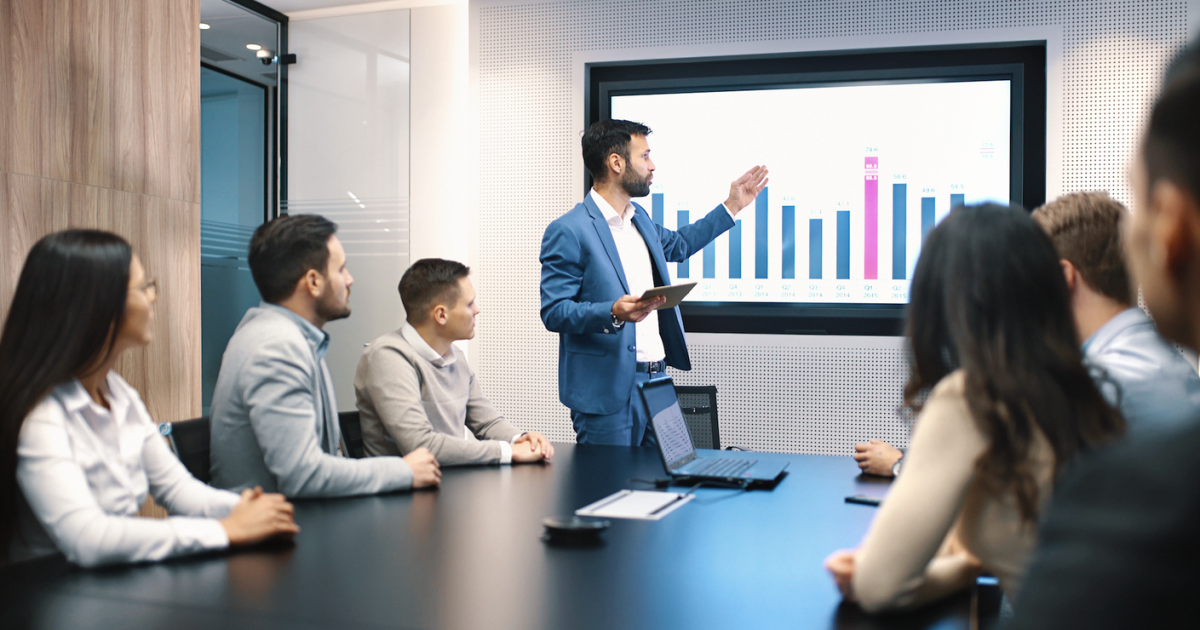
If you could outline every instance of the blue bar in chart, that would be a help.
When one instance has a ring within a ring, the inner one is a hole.
[[[768,198],[769,188],[765,188],[756,196],[755,223],[755,279],[765,279],[769,277],[768,268]]]
[[[837,279],[849,279],[850,275],[850,211],[837,211]]]
[[[742,247],[742,222],[737,220],[734,227],[729,230],[729,279],[741,279]]]
[[[690,266],[689,264],[690,258],[678,264],[677,278],[690,278]],[[689,211],[683,210],[677,212],[678,221],[677,222],[677,230],[689,224]]]
[[[951,204],[951,208],[965,205],[965,194],[950,194]]]
[[[652,216],[653,222],[661,226],[664,226],[664,194],[660,193],[654,193],[652,196]]]
[[[714,240],[704,247],[703,252],[703,279],[715,279],[716,255],[716,246]]]
[[[922,197],[921,215],[922,233],[922,243],[926,239],[934,227],[935,223],[935,198],[931,197]]]
[[[906,246],[907,242],[907,188],[906,184],[893,184],[893,244],[892,279],[905,279],[907,268]]]
[[[809,266],[809,279],[822,279],[822,219],[812,218],[809,222],[809,253],[810,257]]]
[[[782,279],[795,279],[795,261],[796,257],[795,250],[796,237],[795,218],[795,206],[785,205],[782,209]]]

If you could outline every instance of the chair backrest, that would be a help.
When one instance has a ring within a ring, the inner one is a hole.
[[[365,457],[360,420],[360,413],[357,411],[350,412],[339,412],[338,417],[344,445],[347,451],[346,455],[353,458],[361,458]]]
[[[675,390],[691,436],[695,447],[709,449],[720,449],[719,427],[717,409],[717,390],[715,386],[684,386],[676,385]]]
[[[197,479],[208,484],[211,480],[210,469],[210,445],[211,437],[209,416],[196,419],[170,423],[167,436],[177,456],[190,473]]]

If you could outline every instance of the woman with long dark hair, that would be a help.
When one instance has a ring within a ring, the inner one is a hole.
[[[166,447],[137,392],[112,369],[127,350],[144,346],[153,339],[153,307],[158,290],[127,242],[115,234],[93,230],[69,230],[49,235],[37,242],[27,256],[0,340],[0,553],[14,561],[60,551],[71,561],[84,566],[163,559],[169,556],[253,543],[275,535],[290,536],[298,531],[292,517],[292,507],[280,496],[249,489],[241,495],[214,489],[193,478]],[[140,518],[136,514],[149,493],[174,516],[166,519]]]
[[[1083,363],[1065,281],[1052,243],[1023,210],[990,204],[955,210],[931,233],[924,246],[912,281],[908,326],[913,362],[904,403],[918,414],[902,477],[897,478],[859,550],[835,552],[825,563],[844,595],[870,611],[911,607],[942,597],[969,585],[982,569],[997,576],[1005,593],[1015,596],[1036,539],[1038,517],[1049,496],[1058,473],[1079,453],[1120,436],[1125,426],[1120,414],[1105,401]]]

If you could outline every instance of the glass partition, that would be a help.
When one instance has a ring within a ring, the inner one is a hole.
[[[210,414],[212,396],[225,347],[247,309],[258,304],[260,299],[247,265],[248,245],[253,231],[273,214],[279,192],[277,136],[280,71],[278,57],[282,23],[225,0],[201,0],[201,122],[201,298],[202,402],[204,415]]]
[[[326,325],[332,339],[326,358],[334,381],[339,410],[354,410],[353,376],[364,344],[402,325],[404,314],[396,287],[409,262],[409,72],[410,10],[404,9],[290,22],[288,51],[296,53],[299,62],[289,68],[289,193],[283,210],[291,214],[316,213],[339,224],[338,236],[347,252],[347,267],[355,279],[351,299],[352,317]]]

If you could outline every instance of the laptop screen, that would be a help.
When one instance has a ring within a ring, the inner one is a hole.
[[[667,379],[646,382],[641,388],[644,399],[652,419],[654,429],[664,459],[671,468],[680,460],[693,454],[695,450],[680,406],[675,392],[672,380]]]

